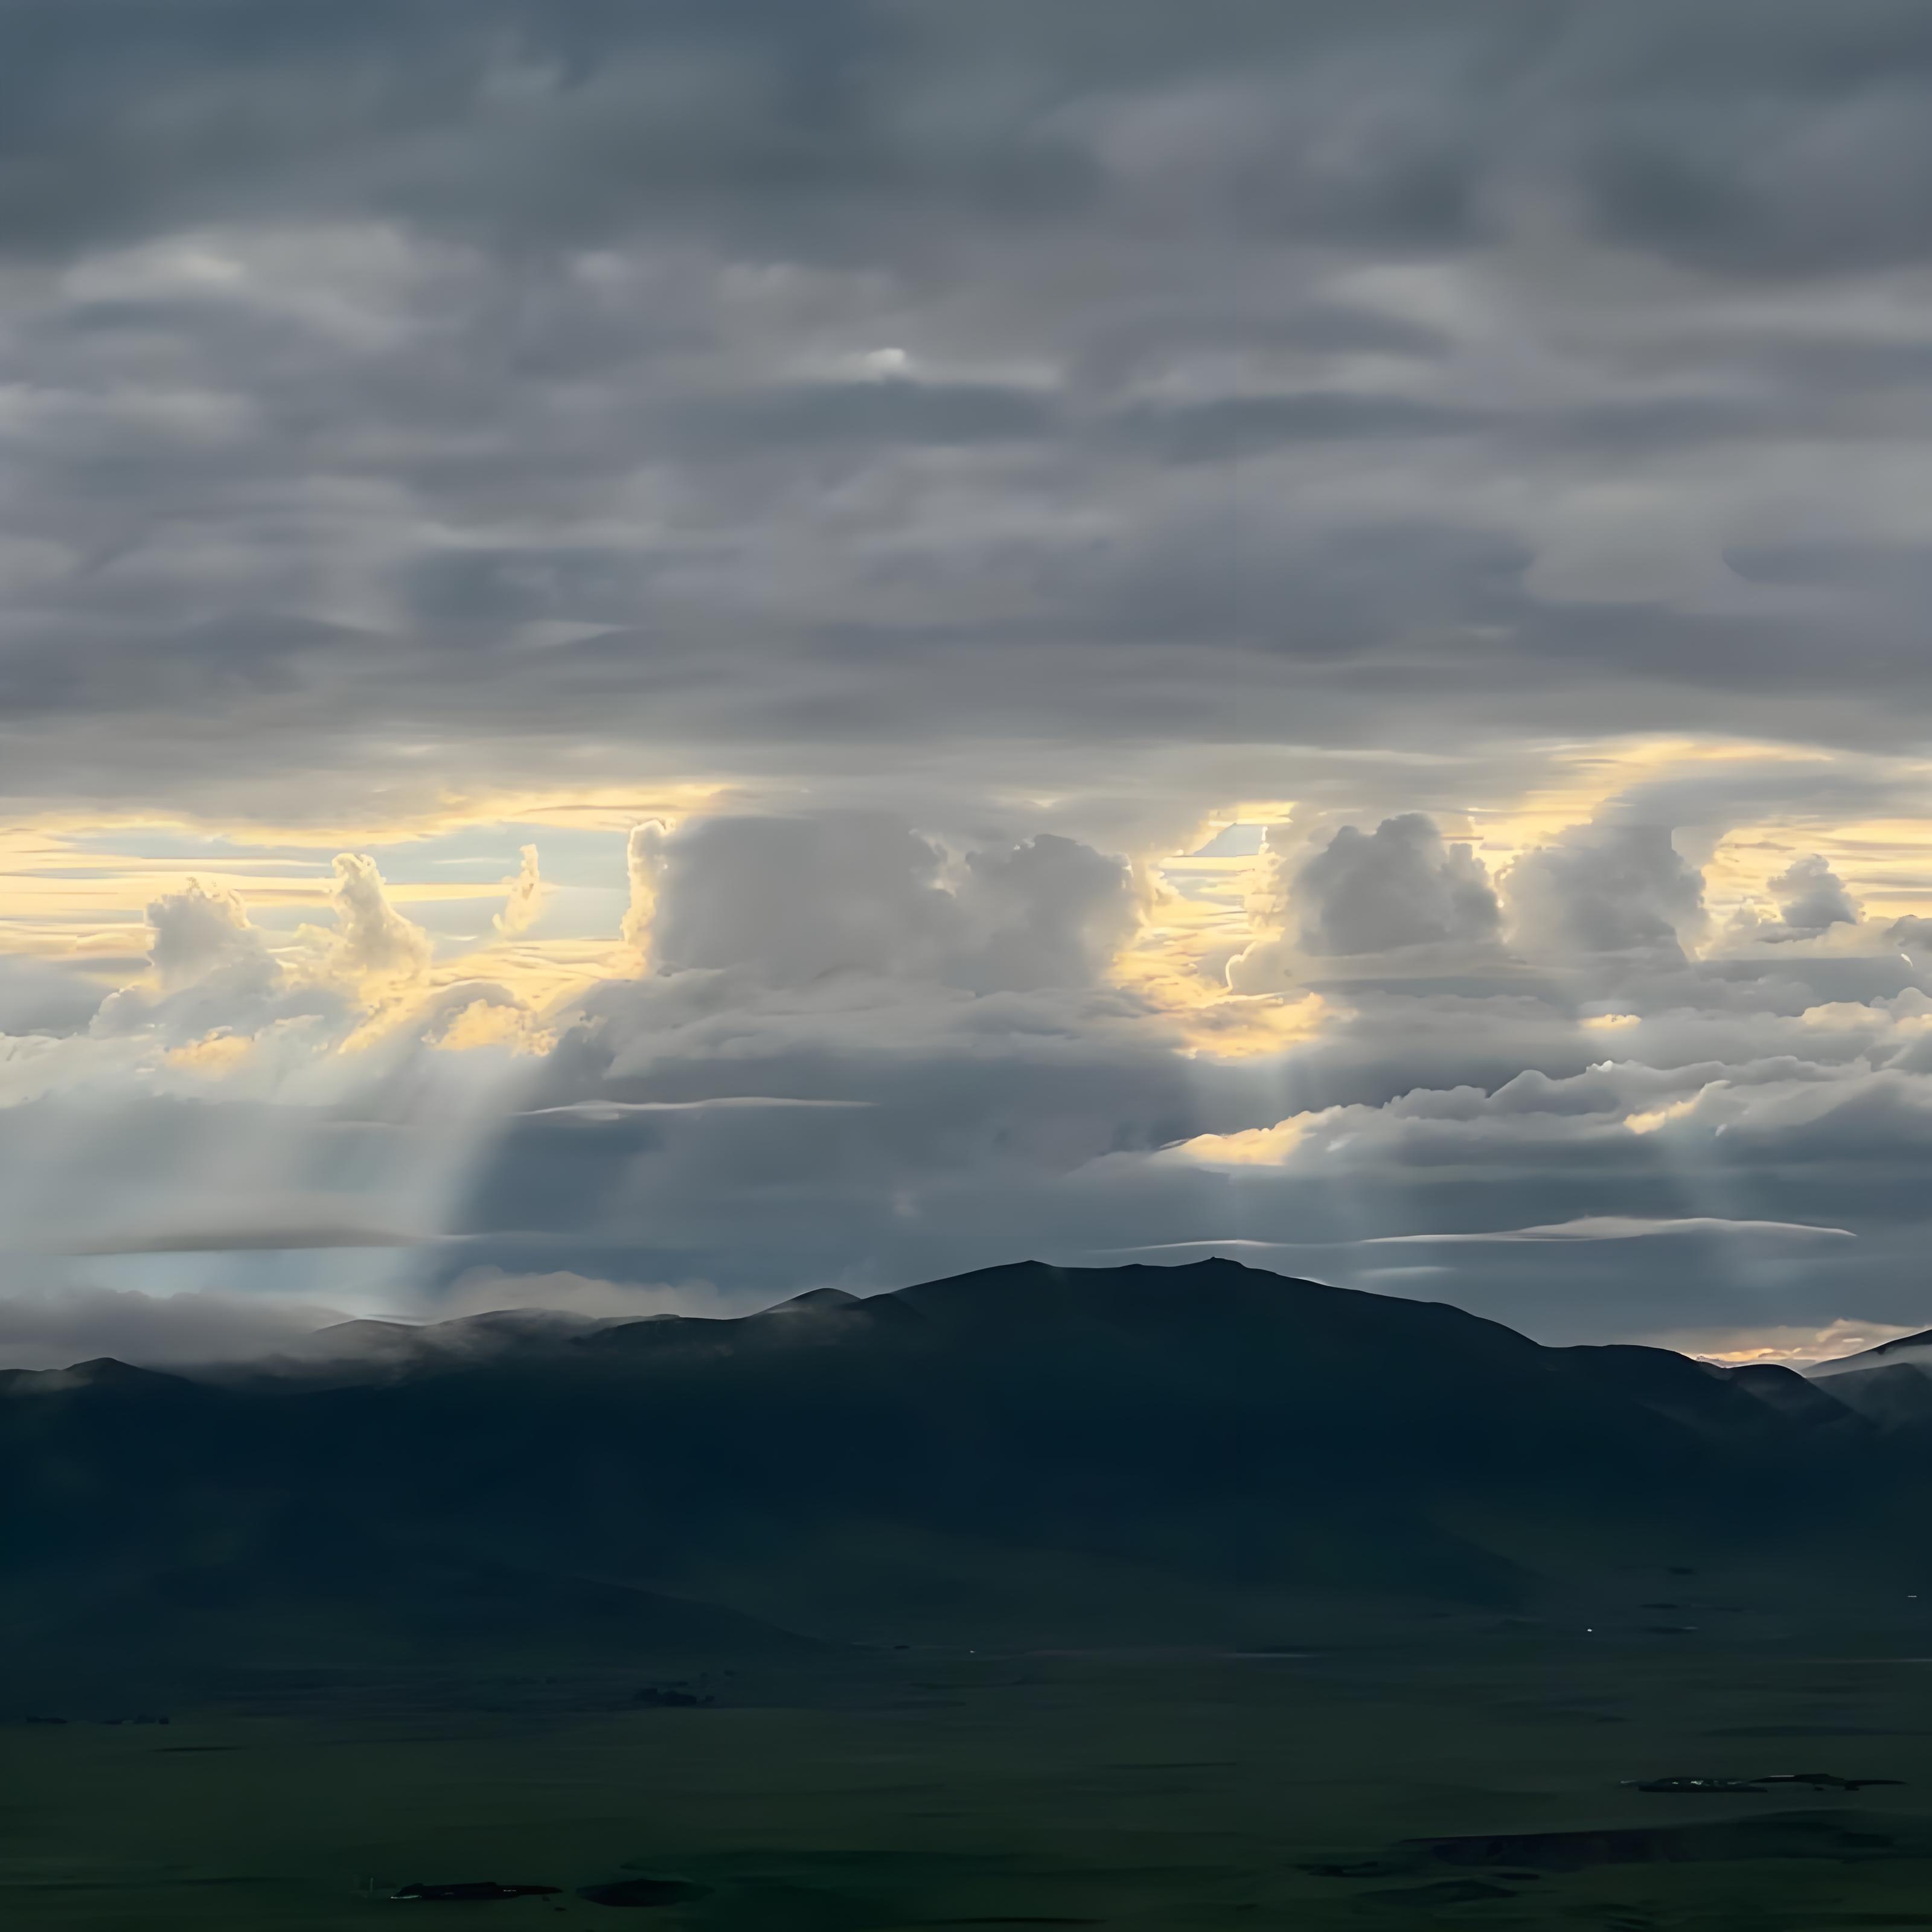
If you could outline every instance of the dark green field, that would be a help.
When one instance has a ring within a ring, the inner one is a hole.
[[[0,1728],[0,1924],[38,1928],[355,1928],[398,1919],[564,1927],[628,1922],[574,1888],[644,1874],[704,1888],[645,1922],[728,1932],[983,1924],[1184,1928],[1410,1926],[1802,1928],[1932,1925],[1932,1659],[1911,1657],[1910,1631],[1706,1648],[1700,1636],[1585,1636],[1447,1619],[1278,1654],[887,1653],[786,1678],[756,1671],[697,1681],[701,1708],[637,1707],[627,1680],[262,1682],[245,1696],[137,1726],[70,1691],[66,1722]],[[1910,1781],[1858,1792],[1711,1798],[1652,1796],[1619,1788],[1620,1779],[1675,1773],[1748,1776],[1813,1769]],[[406,1881],[483,1878],[566,1887],[562,1897],[470,1906],[395,1904],[382,1895]],[[1442,1843],[1502,1834],[1502,1846]]]

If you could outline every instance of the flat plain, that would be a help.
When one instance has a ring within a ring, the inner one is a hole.
[[[262,1673],[212,1702],[160,1712],[92,1708],[84,1686],[0,1727],[0,1921],[28,1932],[364,1928],[422,1911],[510,1927],[626,1923],[578,1888],[646,1876],[688,1888],[645,1922],[702,1932],[878,1932],[920,1926],[1478,1928],[1932,1928],[1932,1653],[1912,1624],[1718,1642],[1696,1631],[1605,1633],[1451,1616],[1258,1652],[889,1650],[794,1671],[758,1666],[665,1688],[612,1673],[450,1680],[428,1668],[344,1678]],[[1761,1796],[1667,1796],[1637,1792],[1622,1780],[1672,1774],[1748,1778],[1814,1770],[1903,1782],[1851,1792],[1770,1786]],[[560,1887],[557,1894],[462,1906],[392,1902],[400,1885],[478,1879]]]

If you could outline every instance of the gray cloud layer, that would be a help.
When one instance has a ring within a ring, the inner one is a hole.
[[[1667,722],[1896,741],[1927,692],[1920,623],[1929,554],[1907,505],[1927,462],[1932,33],[1911,4],[1309,5],[731,5],[480,0],[475,4],[22,1],[0,25],[0,271],[9,296],[0,333],[0,694],[9,784],[21,792],[298,799],[434,743],[541,770],[581,740],[714,766],[847,774],[852,746],[890,765],[911,742],[1078,772],[1100,747],[1138,740],[1379,742]]]

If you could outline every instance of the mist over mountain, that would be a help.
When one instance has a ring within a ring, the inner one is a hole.
[[[1888,1432],[1932,1430],[1932,1330],[1902,1336],[1874,1347],[1814,1365],[1808,1372],[1835,1399]]]
[[[1687,1576],[1753,1577],[1759,1590],[1892,1592],[1913,1556],[1882,1528],[1924,1492],[1923,1460],[1820,1380],[1763,1365],[1730,1370],[1650,1348],[1549,1348],[1453,1307],[1341,1290],[1220,1261],[1079,1270],[1024,1262],[865,1299],[822,1290],[750,1317],[604,1322],[502,1315],[412,1331],[364,1322],[323,1334],[307,1353],[192,1378],[99,1360],[57,1372],[0,1375],[0,1616],[17,1655],[106,1644],[179,1662],[221,1654],[328,1661],[563,1643],[614,1654],[717,1654],[800,1642],[1251,1641],[1280,1632],[1294,1604],[1348,1594],[1532,1614],[1588,1600],[1635,1607]]]

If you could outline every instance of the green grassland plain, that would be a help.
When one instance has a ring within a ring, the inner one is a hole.
[[[346,1678],[262,1676],[142,1725],[80,1684],[49,1691],[65,1723],[0,1723],[0,1920],[13,1932],[365,1928],[424,1911],[511,1928],[626,1923],[575,1888],[641,1873],[701,1888],[644,1922],[700,1932],[882,1932],[910,1926],[1056,1924],[1149,1928],[1468,1927],[1655,1928],[1932,1927],[1932,1642],[1918,1655],[1910,1628],[1708,1642],[1700,1632],[1554,1630],[1451,1620],[1256,1653],[913,1649],[694,1676],[697,1708],[640,1703],[624,1672],[449,1680],[431,1668]],[[1746,1776],[1813,1768],[1906,1782],[1858,1792],[1676,1798],[1635,1792],[1620,1780],[1676,1773]],[[560,1886],[561,1895],[466,1906],[395,1904],[386,1894],[404,1882],[479,1878]],[[1487,1850],[1444,1841],[1509,1834]]]

